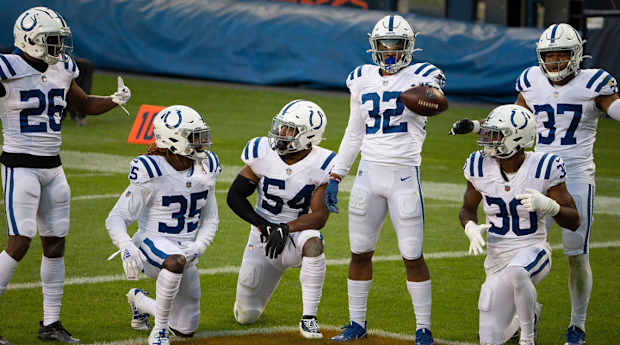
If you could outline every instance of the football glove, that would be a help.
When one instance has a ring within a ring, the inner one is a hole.
[[[560,205],[554,200],[531,188],[526,188],[523,194],[516,195],[516,199],[521,200],[521,204],[530,212],[539,212],[553,216],[557,215],[560,210]]]
[[[283,251],[286,245],[287,240],[289,236],[289,226],[285,223],[281,223],[272,227],[265,247],[265,255],[272,259],[276,259]]]
[[[197,262],[199,257],[205,252],[206,248],[205,244],[200,242],[192,241],[184,242],[182,250],[186,259],[186,263],[185,267],[189,267]]]
[[[118,76],[117,83],[117,91],[113,94],[109,97],[111,97],[113,102],[119,105],[123,105],[127,104],[131,97],[131,90],[126,86],[124,84],[122,77]]]
[[[480,122],[477,120],[462,119],[453,123],[452,127],[449,132],[450,135],[461,134],[466,134],[472,132],[477,134],[480,130]]]
[[[126,241],[121,243],[119,247],[124,270],[125,274],[127,280],[138,280],[138,275],[142,270],[144,261],[146,260],[144,256],[141,252],[135,245],[132,241]]]
[[[338,193],[339,181],[335,179],[330,179],[327,186],[324,196],[325,204],[328,210],[333,213],[338,213],[339,211],[337,204],[338,202],[337,195]]]
[[[478,255],[483,253],[483,247],[485,246],[485,242],[483,238],[483,233],[489,229],[491,225],[487,224],[482,224],[478,225],[473,221],[469,220],[465,226],[465,231],[464,231],[470,242],[469,251],[469,255]]]

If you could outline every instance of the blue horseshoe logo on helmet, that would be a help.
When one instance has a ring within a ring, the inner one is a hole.
[[[320,129],[323,124],[323,114],[319,111],[317,111],[318,116],[319,114],[320,123],[315,127],[313,127],[313,120],[312,122],[314,111],[312,110],[310,110],[309,120],[311,128],[314,130],[316,130]]]
[[[36,16],[33,15],[32,18],[33,18],[33,22],[31,26],[30,27],[26,27],[24,24],[24,20],[28,17],[29,12],[26,12],[20,23],[22,30],[26,31],[26,32],[30,31],[36,26],[37,22]]]
[[[178,122],[173,126],[169,125],[167,121],[167,119],[171,112],[169,111],[165,114],[164,114],[162,118],[167,128],[171,129],[176,128],[181,124],[182,118],[181,110],[177,110],[178,118]]]
[[[519,128],[517,129],[522,129],[526,127],[528,123],[528,117],[523,112],[519,112],[523,115],[524,119],[524,124],[520,127],[516,124],[514,118],[516,114],[516,110],[513,110],[511,116],[511,122],[513,126]]]

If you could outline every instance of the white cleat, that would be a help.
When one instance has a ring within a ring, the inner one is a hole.
[[[313,316],[304,316],[300,321],[299,327],[301,335],[305,338],[310,339],[319,339],[323,338],[317,319]]]
[[[153,329],[149,335],[148,342],[149,345],[170,345],[170,337],[168,329],[157,329],[153,328]]]
[[[135,300],[136,296],[141,295],[147,296],[148,292],[145,291],[138,288],[132,288],[126,295],[131,308],[132,313],[131,326],[134,330],[144,331],[148,331],[150,329],[149,324],[149,313],[142,313],[136,308],[135,304]]]

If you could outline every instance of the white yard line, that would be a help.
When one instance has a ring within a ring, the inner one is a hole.
[[[106,275],[102,276],[69,278],[65,280],[65,286],[70,285],[84,285],[120,281],[125,280],[124,275]],[[443,259],[448,258],[459,258],[469,256],[468,251],[448,251],[446,252],[424,253],[425,260]],[[220,267],[204,269],[199,269],[199,275],[236,274],[239,272],[239,266],[223,266]],[[19,290],[37,288],[41,288],[41,281],[20,283],[9,284],[6,290]],[[605,248],[613,248],[620,247],[620,241],[610,241],[606,242],[598,242],[590,243],[590,249]],[[388,256],[373,256],[373,262],[384,262],[401,261],[402,257],[398,255],[390,255]],[[342,258],[340,259],[329,259],[325,261],[328,266],[338,266],[349,265],[350,258]],[[562,250],[562,244],[553,244],[551,250]],[[140,279],[147,279],[143,274]]]

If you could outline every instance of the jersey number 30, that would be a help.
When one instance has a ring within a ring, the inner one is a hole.
[[[521,205],[520,201],[516,199],[511,200],[508,207],[503,199],[493,197],[485,196],[486,203],[489,205],[497,205],[499,208],[499,213],[495,215],[503,220],[500,228],[492,222],[489,222],[491,226],[488,231],[500,235],[505,235],[510,229],[512,224],[512,231],[518,236],[528,235],[536,232],[538,228],[537,217],[536,212],[529,212],[530,227],[525,229],[521,229],[519,223],[519,217],[517,209],[517,206]]]

